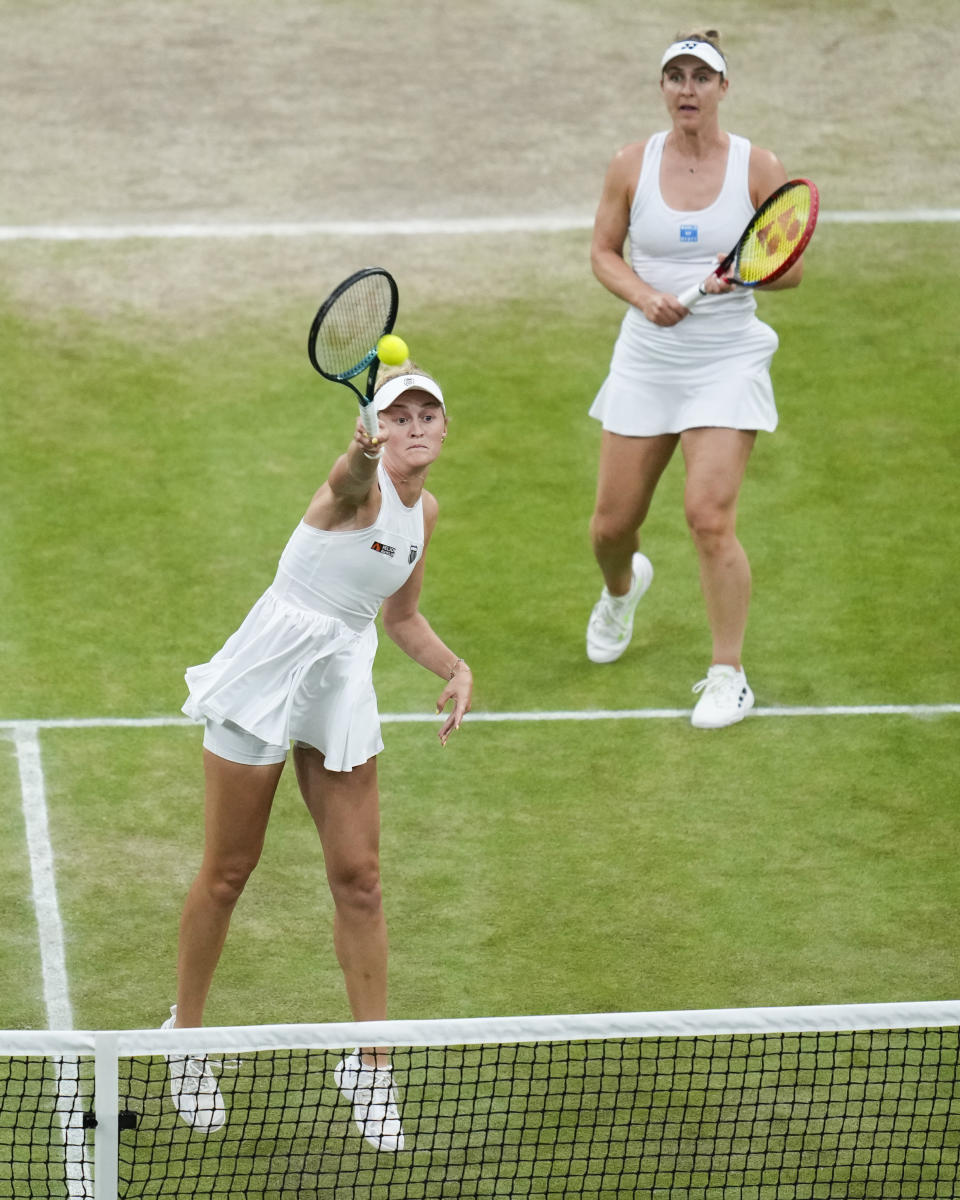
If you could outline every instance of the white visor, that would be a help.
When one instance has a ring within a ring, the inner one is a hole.
[[[446,410],[442,392],[438,384],[428,377],[418,374],[409,374],[395,377],[384,384],[376,391],[373,401],[374,410],[377,414],[390,406],[398,397],[407,391],[418,390],[426,392],[438,400],[442,410],[446,415]]]
[[[722,54],[714,47],[708,43],[694,40],[686,40],[671,44],[664,53],[661,62],[661,71],[674,59],[684,55],[688,55],[699,59],[711,68],[721,74],[726,74],[727,64]]]

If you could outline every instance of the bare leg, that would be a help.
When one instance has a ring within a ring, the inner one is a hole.
[[[205,805],[205,844],[202,865],[188,893],[181,918],[178,967],[177,1026],[182,1027],[200,1026],[209,989],[224,943],[232,913],[249,876],[260,857],[271,807],[284,763],[255,766],[234,763],[203,750],[206,782]]]
[[[342,970],[351,1011],[356,1021],[386,1019],[388,939],[381,892],[379,862],[379,800],[375,757],[349,772],[328,771],[320,751],[298,745],[293,754],[301,793],[317,827],[323,849],[327,876],[334,902],[334,947]]]
[[[699,558],[701,585],[712,636],[712,664],[730,664],[740,670],[751,592],[751,574],[747,556],[736,535],[737,500],[748,460],[756,438],[755,432],[715,428],[686,430],[681,438],[687,473],[685,496],[686,517]]]
[[[604,430],[601,448],[595,509],[589,526],[594,554],[609,592],[614,596],[622,596],[629,591],[632,580],[632,557],[638,548],[638,531],[646,517],[657,484],[679,440],[677,435],[638,438],[620,436]]]

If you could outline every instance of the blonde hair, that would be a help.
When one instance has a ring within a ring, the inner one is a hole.
[[[707,43],[711,45],[722,54],[723,52],[720,42],[720,34],[718,30],[714,29],[708,29],[684,33],[678,33],[674,38],[675,42],[691,40]]]
[[[682,32],[675,35],[674,42],[691,41],[697,41],[709,44],[722,55],[725,61],[727,56],[720,43],[721,33],[716,29],[707,29],[688,32]],[[721,72],[721,78],[725,78],[725,72]]]
[[[429,373],[409,358],[399,365],[386,365],[381,363],[378,369],[375,387],[375,392],[392,379],[405,375],[414,374],[423,376],[431,380],[439,386],[438,381]]]

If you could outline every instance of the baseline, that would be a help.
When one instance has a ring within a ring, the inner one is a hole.
[[[316,221],[152,223],[136,223],[109,225],[38,225],[0,226],[0,242],[35,241],[109,241],[143,239],[247,239],[265,237],[329,236],[333,237],[467,235],[522,233],[556,233],[592,229],[594,216],[546,214],[538,216],[512,216],[481,218],[404,219],[377,221]],[[960,209],[924,209],[903,210],[825,211],[820,214],[820,222],[847,224],[877,224],[954,223],[960,221]]]

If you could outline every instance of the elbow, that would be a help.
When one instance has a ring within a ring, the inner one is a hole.
[[[604,277],[603,272],[603,265],[609,252],[602,248],[592,244],[590,254],[590,264],[593,275],[602,282]]]
[[[396,644],[402,647],[404,643],[404,635],[405,621],[395,615],[383,610],[381,615],[383,631],[387,637]]]

